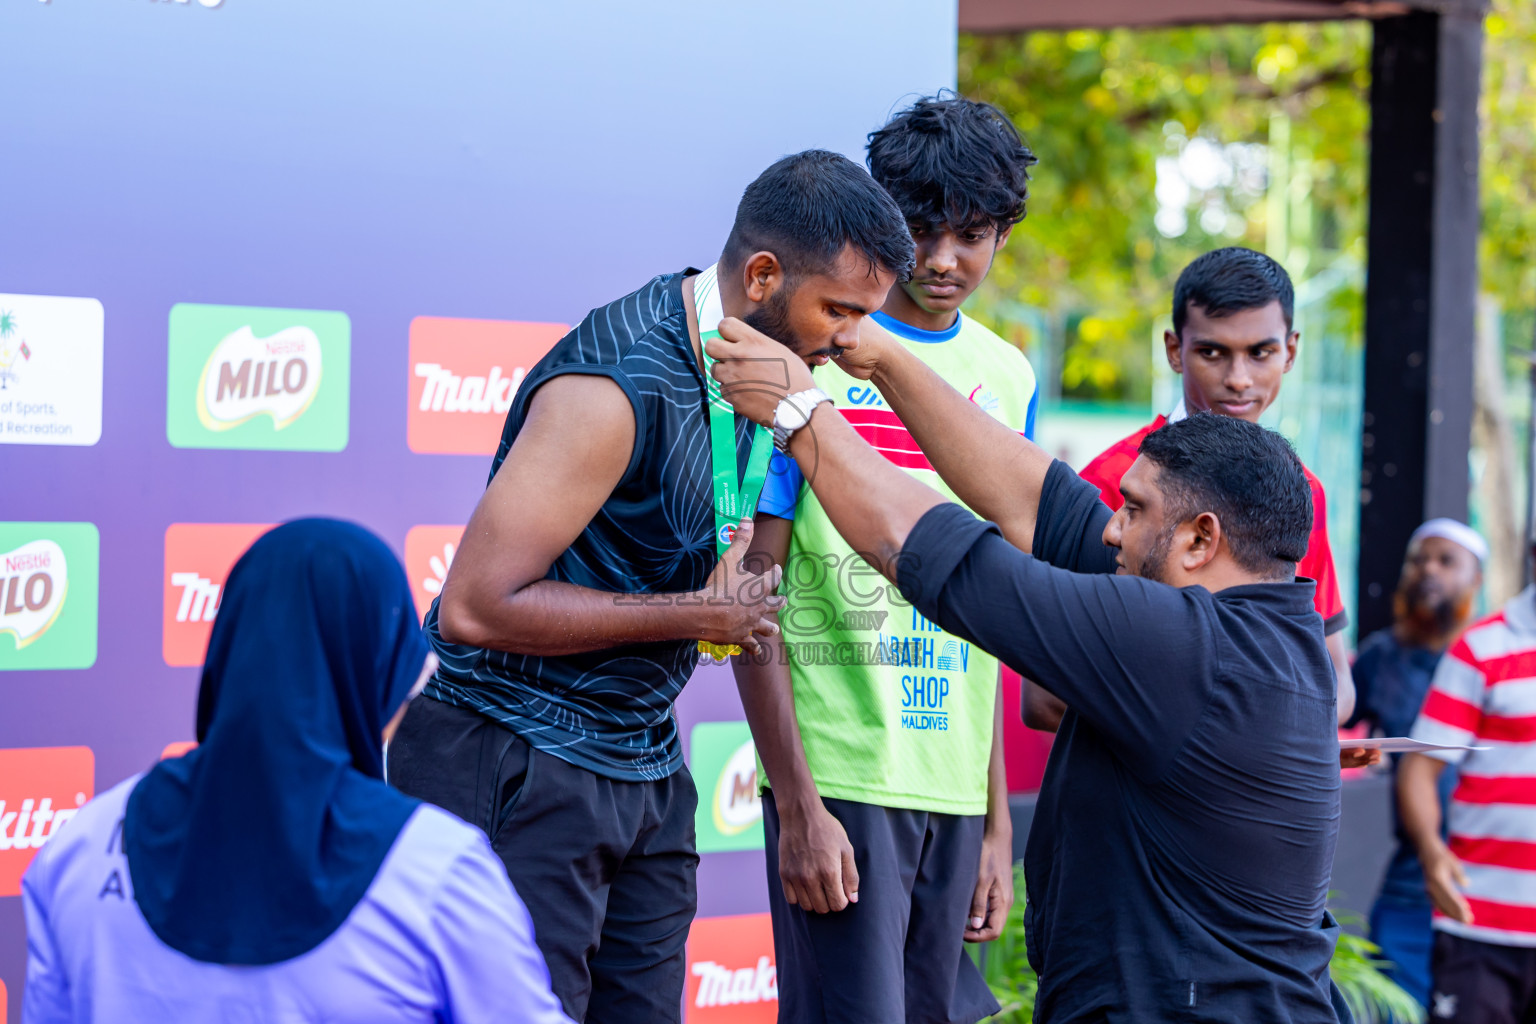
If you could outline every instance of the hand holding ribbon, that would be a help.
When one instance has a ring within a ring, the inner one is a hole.
[[[705,604],[706,632],[700,643],[701,650],[707,643],[712,650],[734,655],[738,646],[755,655],[759,649],[758,637],[776,635],[780,630],[776,619],[771,614],[784,606],[786,598],[774,594],[782,579],[782,567],[776,564],[757,574],[743,565],[753,534],[753,521],[745,518],[736,526],[730,543],[699,596]]]

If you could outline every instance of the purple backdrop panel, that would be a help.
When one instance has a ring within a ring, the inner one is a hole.
[[[0,252],[0,560],[5,583],[0,583],[0,750],[90,748],[95,785],[82,790],[29,754],[0,783],[0,800],[69,801],[151,766],[169,743],[190,739],[198,656],[227,566],[261,526],[312,513],[360,520],[406,555],[423,598],[484,485],[488,461],[483,448],[518,373],[554,330],[658,274],[716,258],[742,187],[778,155],[817,145],[859,156],[865,135],[905,98],[955,82],[955,3],[920,0],[786,1],[765,10],[736,5],[311,3],[294,0],[48,0],[0,7],[0,38],[5,39],[5,243]],[[763,910],[761,849],[704,854],[701,916]],[[689,687],[678,710],[686,727],[741,718],[729,672],[710,669]],[[20,1018],[25,950],[20,899],[0,895],[0,969],[12,1022]],[[751,836],[739,749],[729,753],[719,842],[738,845]],[[463,416],[463,441],[422,411]],[[13,840],[0,857],[29,857]]]

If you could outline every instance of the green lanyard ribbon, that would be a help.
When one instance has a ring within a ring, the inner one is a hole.
[[[719,337],[718,325],[723,318],[715,264],[694,279],[694,298],[699,328],[708,406],[712,460],[715,531],[718,551],[722,556],[731,543],[736,526],[741,520],[754,516],[772,453],[772,433],[754,424],[750,451],[744,474],[739,475],[734,409],[722,396],[720,385],[709,372],[715,361],[703,347],[710,339]],[[733,645],[717,645],[701,640],[698,648],[719,660],[740,650]]]

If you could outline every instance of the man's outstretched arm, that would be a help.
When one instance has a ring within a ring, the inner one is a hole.
[[[862,440],[836,409],[823,403],[791,440],[790,451],[833,522],[852,547],[889,578],[894,579],[896,558],[909,531],[924,512],[946,500],[937,492],[897,468]],[[771,428],[778,403],[784,396],[815,387],[809,368],[788,349],[737,319],[727,318],[720,324],[720,338],[709,341],[707,350],[716,361],[711,370],[737,412]],[[937,469],[942,461],[954,465],[961,477],[982,476],[984,456],[960,453],[958,448],[995,446],[998,438],[991,428],[1018,442],[1029,443],[966,400],[896,343],[881,352],[877,371],[906,405],[932,401],[942,406],[940,413],[922,416],[942,454],[926,452]],[[1011,515],[998,493],[991,509],[974,508],[984,516],[996,511],[1012,524],[1009,539],[1028,551],[1032,537],[1039,492],[1050,458],[1035,448],[1041,460],[1038,473],[1013,471],[1012,480],[1024,490],[1014,494]],[[1035,461],[1026,455],[1023,464],[1033,470]],[[962,500],[970,499],[956,486]],[[920,444],[927,443],[912,430]]]
[[[945,482],[963,503],[983,518],[996,523],[1009,541],[1027,553],[1032,550],[1036,512],[1045,475],[1054,459],[1041,448],[990,415],[953,388],[870,317],[861,324],[860,344],[838,363],[855,376],[868,376]]]
[[[705,587],[696,594],[645,595],[612,593],[545,578],[553,564],[590,522],[625,475],[635,444],[635,419],[629,400],[618,384],[603,376],[567,374],[548,380],[532,397],[524,426],[470,519],[446,579],[439,608],[439,628],[446,641],[521,654],[556,656],[643,642],[692,639],[756,648],[755,636],[777,632],[769,613],[784,600],[771,594],[778,584],[778,566],[756,575],[739,568],[753,534],[749,524],[740,530]]]

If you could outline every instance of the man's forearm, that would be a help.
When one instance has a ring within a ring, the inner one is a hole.
[[[1405,833],[1418,850],[1421,857],[1425,857],[1444,843],[1441,837],[1442,816],[1438,792],[1438,777],[1445,768],[1445,762],[1419,753],[1406,753],[1398,767],[1396,793],[1400,818]]]
[[[1023,723],[1030,729],[1053,733],[1057,732],[1067,707],[1064,701],[1050,693],[1030,679],[1023,679],[1021,694]]]
[[[619,593],[602,591],[560,581],[539,580],[508,596],[490,616],[452,615],[440,607],[440,631],[448,642],[513,653],[547,657],[574,654],[639,643],[700,638],[711,606],[704,593]]]
[[[1035,518],[1045,475],[1053,460],[1046,452],[993,417],[951,387],[905,347],[891,342],[883,350],[872,380],[942,478],[961,501],[982,517],[997,523],[1008,540],[1027,553],[1032,547]]]
[[[746,718],[781,815],[790,818],[801,814],[810,802],[819,798],[806,758],[796,716],[790,672],[785,660],[781,635],[764,640],[759,658],[739,657],[733,659],[733,667]]]
[[[1012,833],[1011,813],[1008,800],[1004,737],[1004,724],[1005,720],[1001,670],[1000,670],[995,702],[994,721],[991,753],[988,768],[988,808],[986,818],[986,831],[995,834]]]
[[[871,565],[891,580],[896,580],[896,558],[912,528],[927,510],[946,502],[942,495],[892,464],[861,439],[838,411],[824,402],[816,408],[808,426],[796,432],[791,439],[791,452],[835,528],[857,553],[864,555]]]

